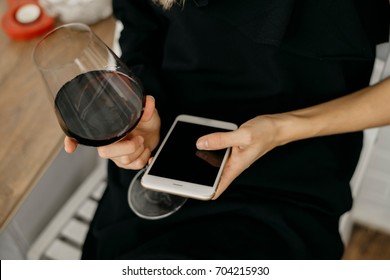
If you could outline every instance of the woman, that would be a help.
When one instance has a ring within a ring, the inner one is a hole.
[[[351,208],[352,200],[349,183],[359,157],[362,141],[362,132],[340,134],[387,122],[388,118],[379,118],[374,122],[357,123],[352,116],[365,116],[361,112],[376,113],[365,102],[367,91],[390,87],[387,81],[374,89],[369,88],[342,99],[338,98],[367,86],[375,56],[375,45],[388,39],[389,1],[346,0],[342,1],[245,0],[188,0],[180,4],[162,0],[113,0],[114,14],[125,25],[120,40],[123,60],[141,80],[148,95],[144,114],[137,128],[121,141],[98,149],[100,157],[111,159],[108,168],[108,187],[100,203],[84,246],[83,258],[174,259],[340,259],[343,253],[343,246],[338,230],[339,217]],[[175,214],[162,220],[150,221],[141,219],[132,213],[127,204],[127,189],[134,174],[147,163],[175,116],[182,113],[240,123],[238,131],[202,136],[197,143],[199,149],[215,149],[232,146],[232,152],[213,201],[205,202],[190,200]],[[65,147],[68,152],[75,151],[76,143],[67,137]],[[356,105],[356,109],[344,110]]]

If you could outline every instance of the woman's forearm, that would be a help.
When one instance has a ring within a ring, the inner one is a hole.
[[[346,96],[324,103],[314,106],[302,109],[280,114],[271,115],[277,130],[277,142],[281,145],[294,141],[309,138],[334,134],[358,131],[368,128],[381,126],[390,124],[390,78],[379,83]]]

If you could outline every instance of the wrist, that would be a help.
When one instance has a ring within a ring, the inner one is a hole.
[[[315,126],[310,121],[310,119],[303,117],[298,114],[294,114],[294,112],[283,113],[270,115],[265,116],[272,121],[275,133],[275,137],[274,142],[277,146],[281,146],[295,141],[313,137],[316,135]]]

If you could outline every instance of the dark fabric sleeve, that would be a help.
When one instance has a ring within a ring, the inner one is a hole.
[[[152,6],[151,1],[143,0],[113,0],[113,9],[114,15],[118,20],[122,22],[124,27],[121,33],[119,41],[122,52],[121,60],[127,65],[141,82],[144,90],[144,94],[154,96],[156,100],[156,106],[160,112],[164,107],[164,96],[160,73],[163,49],[163,42],[165,35],[167,23],[156,11],[156,9]]]

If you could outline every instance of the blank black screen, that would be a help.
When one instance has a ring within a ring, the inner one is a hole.
[[[211,187],[214,183],[219,169],[220,163],[227,149],[215,151],[199,151],[196,147],[196,142],[198,138],[204,135],[215,132],[225,132],[229,130],[212,127],[178,121],[175,127],[149,172],[152,175],[188,182],[209,186]],[[210,160],[204,160],[205,156]]]

